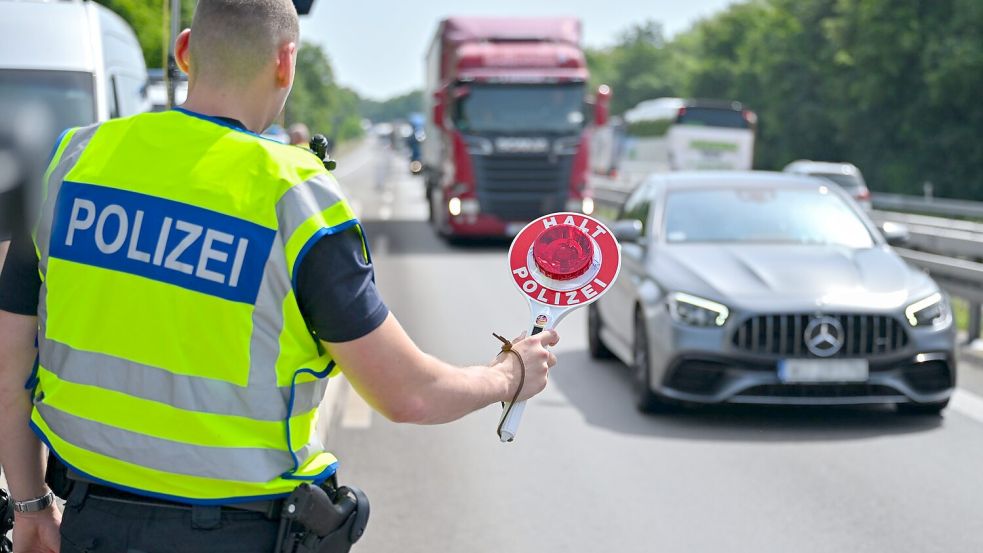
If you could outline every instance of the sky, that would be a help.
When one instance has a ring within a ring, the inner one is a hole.
[[[356,90],[360,95],[375,99],[384,99],[422,87],[424,54],[440,19],[453,15],[518,16],[577,16],[583,22],[585,45],[597,47],[612,44],[620,33],[633,24],[649,20],[661,21],[669,36],[689,28],[695,21],[721,10],[735,0],[463,0],[445,1],[423,0],[315,0],[313,12],[302,18],[302,38],[321,44],[330,58],[339,82]]]

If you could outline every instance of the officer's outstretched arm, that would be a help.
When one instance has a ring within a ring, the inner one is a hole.
[[[391,313],[381,326],[366,336],[349,342],[324,344],[356,391],[379,412],[392,421],[422,424],[438,424],[452,421],[493,403],[512,400],[520,379],[520,369],[513,355],[501,355],[488,365],[462,368],[451,365],[421,351]],[[545,348],[555,345],[559,339],[555,331],[547,331],[531,337],[517,339],[512,348],[522,356],[526,371],[520,399],[527,399],[543,390],[546,384],[548,368],[556,364],[556,357]]]
[[[13,314],[0,309],[0,465],[4,468],[12,496],[17,499],[30,499],[45,494],[44,473],[45,459],[40,441],[30,429],[29,422],[32,409],[30,391],[25,388],[25,383],[30,378],[36,354],[34,345],[37,332],[37,318]]]

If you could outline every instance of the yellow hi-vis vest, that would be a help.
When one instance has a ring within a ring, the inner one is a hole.
[[[32,426],[59,459],[84,477],[135,493],[200,504],[232,503],[288,494],[302,481],[322,482],[334,473],[338,461],[323,449],[314,429],[326,379],[339,371],[309,330],[295,299],[296,271],[307,250],[321,237],[359,225],[334,181],[316,157],[299,148],[276,143],[208,117],[179,109],[162,113],[145,114],[68,131],[60,141],[46,176],[46,187],[35,237],[42,283],[39,308],[39,360],[36,374]]]

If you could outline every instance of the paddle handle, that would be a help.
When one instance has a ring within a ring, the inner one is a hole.
[[[502,415],[503,419],[500,419],[500,424],[499,437],[502,442],[511,442],[514,440],[526,406],[526,401],[524,400],[514,403],[516,404],[505,403]],[[535,335],[545,330],[545,326],[538,326],[534,323],[529,332],[530,336]],[[509,408],[511,404],[511,411]]]

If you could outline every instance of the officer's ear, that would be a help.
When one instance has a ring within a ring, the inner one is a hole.
[[[281,88],[289,88],[293,85],[297,50],[296,42],[286,42],[279,47],[277,53],[276,81],[276,85]]]
[[[189,46],[191,30],[189,29],[185,29],[177,36],[175,47],[175,56],[178,67],[186,74],[190,74],[190,63]]]

